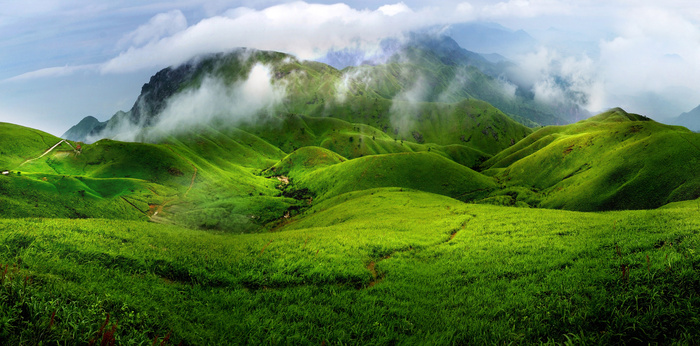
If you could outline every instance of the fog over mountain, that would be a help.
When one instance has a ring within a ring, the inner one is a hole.
[[[382,42],[404,42],[410,33],[428,31],[452,37],[462,47],[494,61],[509,61],[513,66],[503,72],[518,90],[544,102],[556,102],[563,98],[576,99],[581,106],[592,113],[618,106],[664,122],[700,104],[700,66],[694,63],[700,56],[696,43],[700,37],[700,12],[693,3],[683,1],[583,2],[561,0],[457,1],[435,3],[421,0],[382,4],[366,1],[329,2],[227,1],[210,2],[195,0],[146,4],[137,1],[115,2],[44,1],[40,4],[6,3],[0,13],[0,48],[5,53],[0,58],[0,121],[17,123],[60,134],[89,114],[104,122],[117,111],[130,109],[147,79],[164,67],[181,64],[197,55],[230,51],[240,46],[289,53],[301,58],[328,62],[333,56],[340,65],[372,64],[383,60],[392,46]]]

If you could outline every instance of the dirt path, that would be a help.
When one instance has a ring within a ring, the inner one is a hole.
[[[63,139],[57,143],[43,153],[39,156],[35,158],[26,160],[19,165],[20,167],[25,164],[29,162],[37,160],[43,157],[49,153],[61,144],[65,142],[75,150],[70,143],[69,143],[64,139]]]
[[[464,229],[465,229],[466,225],[471,219],[471,218],[462,222],[461,226],[459,228],[455,229],[453,229],[449,238],[445,243],[448,243],[454,239],[458,232]],[[475,217],[477,216],[472,216]]]
[[[360,288],[368,289],[372,287],[384,280],[386,273],[383,272],[379,273],[376,268],[376,266],[379,262],[390,258],[397,253],[409,252],[415,250],[411,247],[405,250],[399,250],[392,253],[369,263],[366,268],[371,274],[373,279],[365,286]],[[439,246],[451,242],[460,231],[466,228],[467,223],[473,218],[477,216],[471,214],[469,218],[463,221],[459,227],[452,230],[448,239],[432,245],[428,245],[427,247]]]
[[[376,263],[383,260],[389,259],[392,255],[388,255],[384,257],[376,261],[377,262],[373,261],[368,264],[367,268],[370,272],[373,278],[366,287],[366,288],[370,288],[374,286],[383,280],[385,276],[384,272],[380,275],[379,275],[376,269]]]
[[[258,256],[258,257],[262,255],[265,251],[268,246],[274,241],[272,240],[270,240],[261,250],[259,255]]]

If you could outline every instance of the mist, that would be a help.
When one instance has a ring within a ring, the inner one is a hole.
[[[269,66],[258,63],[253,66],[245,80],[228,85],[219,78],[211,77],[206,77],[198,88],[182,92],[169,100],[165,109],[159,114],[157,123],[148,130],[146,137],[151,141],[156,141],[163,136],[174,135],[211,124],[215,121],[236,124],[242,121],[255,121],[255,116],[263,112],[272,112],[275,106],[282,103],[286,95],[285,87],[282,83],[272,84],[272,71]]]
[[[389,113],[391,124],[396,130],[397,134],[404,137],[409,135],[411,130],[413,130],[415,122],[420,115],[420,106],[427,98],[430,91],[424,77],[419,75],[415,82],[410,86],[405,88],[392,98],[392,104]]]
[[[574,104],[591,112],[596,112],[606,107],[604,98],[605,92],[605,85],[598,71],[596,63],[586,55],[578,56],[563,56],[558,51],[546,48],[540,48],[537,52],[516,56],[514,60],[516,64],[507,71],[508,78],[513,84],[532,92],[536,101],[553,106],[568,104]]]
[[[212,76],[205,76],[199,86],[185,90],[169,98],[164,109],[155,116],[156,120],[149,125],[145,123],[145,118],[139,123],[133,123],[125,112],[123,116],[116,115],[99,135],[88,138],[89,142],[105,138],[109,138],[122,141],[157,142],[164,138],[223,123],[234,126],[243,122],[255,122],[260,115],[272,113],[276,106],[280,105],[286,97],[286,84],[282,81],[274,81],[272,72],[270,67],[261,63],[255,63],[244,80],[228,83],[220,78]]]

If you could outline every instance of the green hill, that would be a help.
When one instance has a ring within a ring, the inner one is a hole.
[[[515,145],[507,149],[485,162],[482,167],[489,168],[484,173],[495,177],[507,187],[524,186],[534,191],[538,197],[529,196],[530,202],[542,207],[578,210],[645,209],[655,208],[670,202],[700,198],[700,178],[697,174],[697,167],[700,162],[700,137],[684,128],[664,125],[635,114],[629,114],[620,109],[614,109],[573,125],[542,128]]]
[[[326,153],[321,154],[324,159],[310,171],[308,167],[310,150],[299,149],[285,158],[285,162],[302,162],[301,167],[282,164],[271,169],[277,175],[277,170],[286,171],[297,189],[307,189],[315,196],[322,200],[349,192],[384,187],[397,187],[429,192],[444,195],[463,200],[471,200],[486,194],[497,187],[495,181],[472,170],[434,153],[427,152],[374,155],[346,161],[341,157]],[[313,153],[313,157],[319,154]]]
[[[694,267],[700,258],[698,178],[693,169],[700,160],[698,137],[685,129],[659,124],[641,116],[615,109],[573,125],[544,127],[491,155],[466,145],[404,142],[372,126],[336,119],[283,113],[259,123],[235,127],[218,124],[163,139],[160,143],[130,143],[108,140],[82,145],[14,125],[0,124],[4,146],[13,151],[1,157],[11,172],[0,180],[0,276],[0,343],[89,343],[97,339],[129,344],[160,343],[166,336],[171,343],[339,343],[362,344],[411,343],[449,344],[554,343],[690,343],[697,338],[700,277]],[[651,208],[682,199],[657,210],[590,212],[480,205],[472,202],[585,210]],[[497,122],[500,113],[475,100],[450,106],[468,113],[469,107],[485,107],[481,117]],[[491,133],[470,141],[485,148],[502,143]],[[517,131],[505,117],[494,131]],[[433,125],[435,136],[450,126]],[[438,116],[457,120],[458,113]],[[480,165],[483,173],[467,168]]]
[[[447,123],[436,119],[435,123],[425,120],[424,127],[429,130],[425,132],[438,142],[427,141],[416,131],[416,136],[421,136],[421,143],[400,139],[371,126],[360,123],[350,123],[333,117],[314,117],[291,114],[284,115],[280,118],[269,119],[262,124],[241,126],[246,131],[287,152],[291,152],[305,146],[320,146],[349,159],[370,155],[407,152],[433,151],[468,167],[472,167],[487,159],[501,147],[504,148],[528,134],[530,130],[513,122],[497,112],[491,112],[494,108],[478,101],[465,101],[463,105],[469,104],[474,106],[474,113],[462,113],[456,110],[445,116],[455,126],[439,125]],[[442,136],[438,135],[441,128],[452,133]],[[479,113],[479,105],[483,106],[484,113]],[[455,124],[461,115],[461,126]],[[473,119],[483,119],[484,125]],[[486,122],[493,122],[493,126],[487,125]],[[457,141],[460,144],[445,144]]]
[[[42,153],[61,141],[61,139],[47,133],[37,130],[17,125],[0,122],[0,170],[16,170],[23,163],[28,160],[33,159],[41,155]],[[59,149],[65,149],[70,148],[66,145],[61,145]]]
[[[33,216],[60,217],[142,218],[158,222],[176,223],[190,227],[243,232],[253,231],[282,219],[284,215],[308,208],[307,197],[331,196],[362,189],[394,186],[433,192],[468,200],[484,195],[495,188],[495,183],[464,166],[473,166],[491,156],[463,145],[440,145],[403,142],[367,125],[349,123],[339,119],[286,115],[264,124],[254,124],[243,130],[225,124],[163,139],[162,144],[131,143],[109,140],[103,140],[77,148],[77,143],[65,142],[43,156],[45,141],[61,143],[60,139],[28,129],[21,131],[11,128],[6,132],[14,134],[3,137],[8,143],[35,138],[31,146],[24,146],[27,155],[38,159],[22,164],[22,177],[15,172],[3,180],[4,198],[3,215],[15,217]],[[304,176],[286,168],[296,184],[280,190],[279,181],[263,176],[260,172],[276,165],[292,164],[303,156],[309,169]],[[324,156],[332,157],[335,161],[347,159],[337,153],[345,153],[351,160],[341,167],[320,172]],[[304,147],[288,156],[276,146],[292,151],[298,145],[319,145],[316,150]],[[431,172],[437,166],[443,173],[437,176]],[[22,155],[16,155],[13,162],[20,162]],[[405,155],[386,155],[400,152]],[[60,150],[64,144],[69,150]]]

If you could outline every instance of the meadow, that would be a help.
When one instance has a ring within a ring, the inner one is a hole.
[[[656,210],[601,212],[590,213],[470,204],[431,193],[395,188],[381,188],[345,193],[319,203],[271,232],[248,234],[195,230],[140,221],[43,219],[0,219],[0,261],[3,265],[0,299],[0,340],[3,344],[96,343],[113,338],[118,344],[158,344],[167,336],[169,344],[322,344],[375,344],[398,343],[448,344],[541,343],[691,343],[699,337],[700,322],[698,318],[700,201],[681,202]]]

